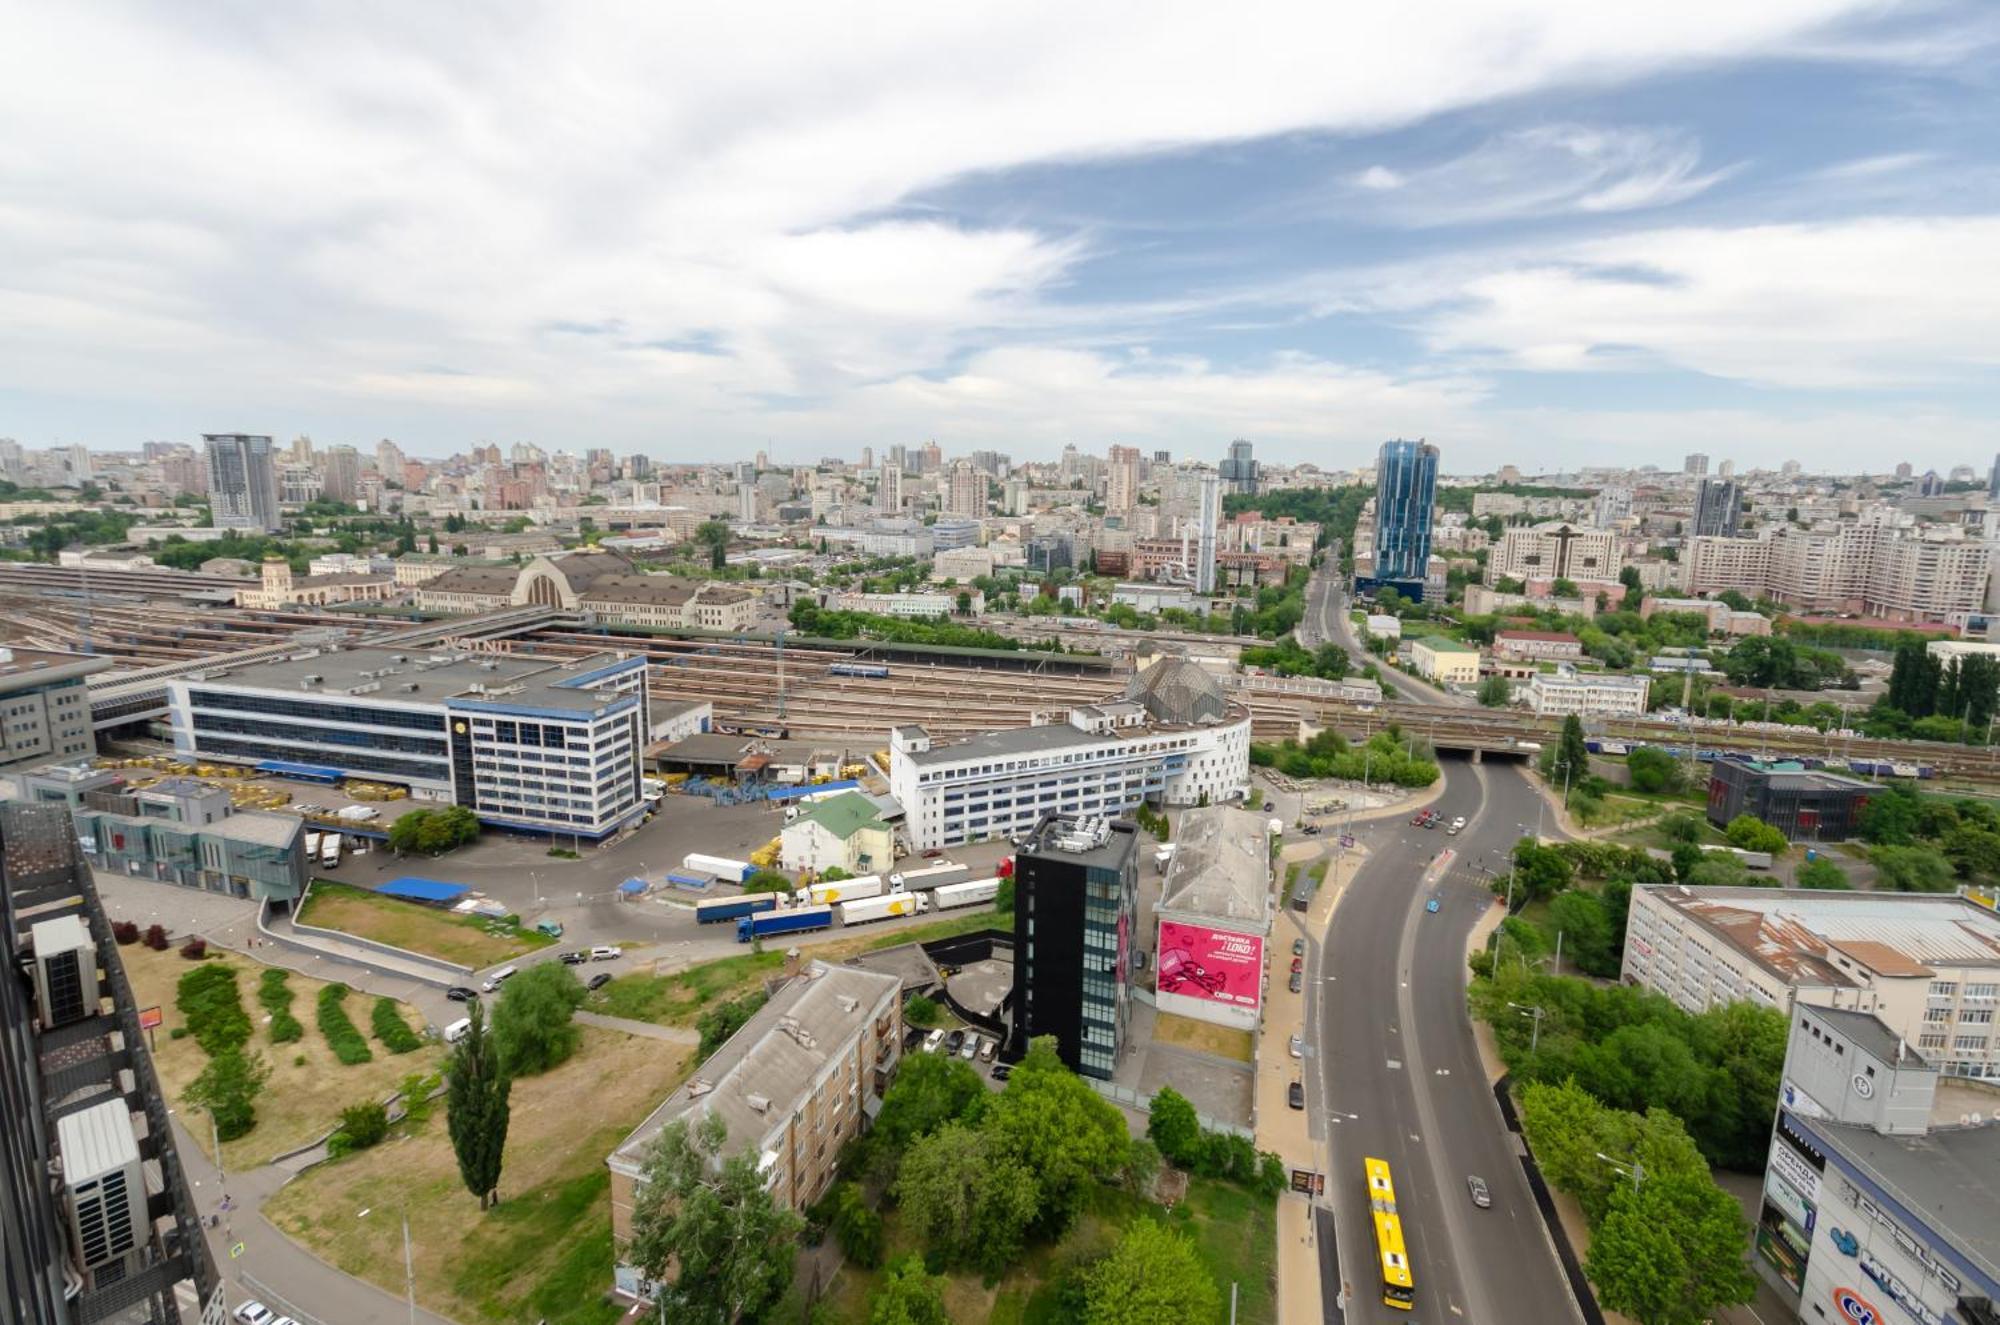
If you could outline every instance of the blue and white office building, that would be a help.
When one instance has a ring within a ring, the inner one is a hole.
[[[1356,591],[1366,592],[1389,588],[1412,600],[1422,600],[1431,550],[1431,536],[1439,457],[1439,448],[1421,441],[1395,440],[1383,444],[1378,459],[1372,570],[1365,576],[1357,576]]]
[[[176,751],[192,759],[259,766],[294,775],[364,778],[406,786],[413,799],[464,805],[490,826],[599,839],[641,813],[640,774],[646,735],[645,660],[608,652],[559,663],[524,655],[459,652],[407,653],[364,647],[297,654],[278,660],[191,674],[172,681],[169,699]]]

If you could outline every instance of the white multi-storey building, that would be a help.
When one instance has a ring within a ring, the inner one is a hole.
[[[242,764],[329,781],[352,776],[405,785],[416,799],[457,803],[496,826],[598,838],[617,830],[640,812],[640,763],[646,740],[645,659],[602,653],[555,666],[548,659],[463,653],[401,654],[379,647],[359,647],[194,673],[169,682],[169,705],[177,753],[200,761]]]
[[[1538,673],[1528,681],[1527,695],[1531,708],[1537,715],[1597,717],[1636,716],[1645,714],[1651,679],[1643,675],[1614,675],[1578,671],[1561,665],[1555,673]]]
[[[884,593],[849,592],[831,595],[827,605],[834,610],[863,612],[907,618],[949,617],[957,611],[958,599],[961,593],[969,594],[971,616],[984,611],[984,594],[976,589],[932,592]]]
[[[1616,580],[1621,566],[1618,535],[1605,530],[1583,529],[1564,523],[1552,522],[1529,527],[1508,529],[1490,552],[1487,572],[1490,584],[1507,577],[1525,581],[1562,579],[1603,582]]]
[[[936,744],[920,726],[896,727],[891,740],[891,791],[904,810],[911,844],[920,851],[1028,831],[1047,813],[1108,817],[1131,811],[1142,802],[1187,805],[1237,800],[1249,783],[1250,716],[1247,707],[1229,700],[1211,675],[1184,658],[1162,658],[1133,680],[1117,699],[1072,710],[1066,722],[996,732],[953,744]]]
[[[1992,547],[1956,526],[1905,527],[1879,518],[1807,529],[1780,527],[1759,538],[1700,537],[1689,540],[1685,557],[1685,588],[1691,593],[1718,593],[1728,588],[1770,597],[1805,611],[1858,614],[1904,620],[1942,621],[1984,608],[1991,567]]]
[[[1996,1016],[2000,1009],[2000,915],[1962,896],[1667,885],[1632,889],[1622,979],[1662,993],[1693,1013],[1739,999],[1787,1010],[1794,1001],[1871,1013],[1950,1074],[2000,1079]]]

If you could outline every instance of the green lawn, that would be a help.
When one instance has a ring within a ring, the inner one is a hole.
[[[1096,1192],[1089,1208],[1058,1245],[1030,1247],[1013,1269],[992,1286],[971,1275],[949,1275],[945,1295],[950,1319],[992,1325],[1068,1325],[1058,1299],[1058,1279],[1065,1268],[1110,1251],[1123,1227],[1145,1214],[1191,1235],[1202,1260],[1215,1277],[1225,1304],[1232,1281],[1238,1286],[1238,1325],[1275,1325],[1275,1203],[1226,1183],[1193,1177],[1186,1199],[1172,1211],[1107,1187]],[[879,1278],[876,1273],[845,1266],[824,1289],[819,1304],[829,1320],[840,1325],[867,1325],[869,1298]],[[895,1210],[885,1211],[885,1239],[889,1259],[919,1248],[902,1230]],[[803,1320],[806,1285],[796,1284],[770,1319],[788,1321]]]
[[[660,1024],[691,1025],[707,1006],[750,992],[784,968],[784,950],[746,951],[664,975],[637,973],[617,977],[589,996],[586,1006],[599,1013]],[[857,953],[917,942],[926,942],[988,928],[1011,930],[1013,917],[979,909],[932,923],[802,947],[805,956],[835,964]]]
[[[557,942],[553,938],[500,920],[459,915],[354,886],[326,880],[315,880],[297,919],[299,923],[323,927],[479,969]]]

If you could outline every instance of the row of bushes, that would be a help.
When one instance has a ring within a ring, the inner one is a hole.
[[[187,973],[178,983],[176,1004],[184,1019],[187,1030],[211,1057],[228,1050],[241,1048],[250,1038],[252,1025],[240,998],[236,971],[227,965],[209,964]]]
[[[348,985],[336,982],[323,988],[318,995],[317,1024],[340,1062],[345,1065],[356,1065],[372,1060],[372,1053],[367,1043],[349,1017],[343,1005],[350,991]]]
[[[1171,1087],[1164,1087],[1154,1096],[1149,1111],[1148,1136],[1168,1163],[1201,1175],[1231,1181],[1273,1198],[1286,1186],[1287,1177],[1282,1161],[1272,1152],[1258,1152],[1251,1140],[1243,1136],[1204,1129],[1191,1103]]]
[[[290,1011],[294,996],[288,985],[290,971],[278,968],[268,968],[261,975],[258,1001],[270,1015],[269,1034],[273,1043],[281,1044],[295,1042],[303,1039],[304,1027]]]
[[[424,1041],[408,1027],[401,1017],[394,999],[385,996],[377,998],[372,1011],[372,1028],[377,1039],[393,1054],[403,1054],[419,1049]]]

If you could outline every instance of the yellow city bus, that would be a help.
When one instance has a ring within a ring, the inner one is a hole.
[[[1364,1162],[1369,1194],[1369,1203],[1379,1259],[1383,1302],[1386,1306],[1405,1311],[1414,1310],[1413,1278],[1402,1234],[1389,1167],[1385,1161],[1367,1157]]]

